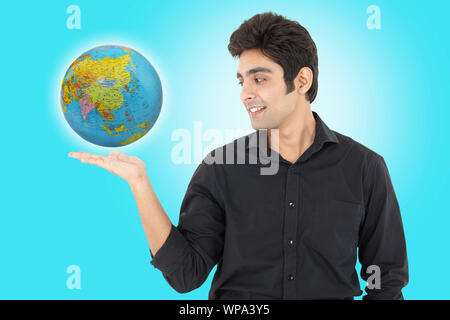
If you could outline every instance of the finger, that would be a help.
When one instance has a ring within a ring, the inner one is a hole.
[[[120,154],[122,154],[118,151],[112,151],[111,150],[110,155],[116,156]]]
[[[95,155],[90,153],[79,151],[81,152],[70,152],[68,155],[71,157],[78,159],[84,158],[89,156],[93,156]]]
[[[92,164],[105,169],[112,173],[117,175],[117,173],[114,165],[115,161],[108,158],[109,157],[103,156],[97,156],[95,157],[87,157],[82,159],[81,162],[85,163]]]
[[[88,158],[97,159],[98,159],[104,156],[102,156],[85,152],[70,152],[69,155],[71,157],[78,159],[82,161],[88,159]]]
[[[81,157],[81,162],[95,165],[99,166],[103,168],[106,168],[107,166],[106,162],[103,156],[99,156],[95,155],[97,156],[86,156],[82,158]]]
[[[98,160],[104,161],[106,158],[105,156],[93,154],[82,152],[76,157],[83,162]],[[98,162],[98,161],[94,163],[97,164]]]
[[[113,151],[111,152],[110,153],[110,157],[123,161],[128,161],[129,159],[130,158],[126,155],[118,151]]]
[[[110,151],[109,157],[114,159],[118,159],[119,157],[120,152],[116,151],[112,151],[111,153]]]

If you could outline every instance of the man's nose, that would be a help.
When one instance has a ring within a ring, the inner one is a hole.
[[[245,103],[247,101],[255,98],[256,95],[254,89],[251,85],[247,84],[244,82],[242,85],[242,87],[240,97],[241,101]]]

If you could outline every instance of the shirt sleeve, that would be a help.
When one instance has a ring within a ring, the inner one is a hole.
[[[368,171],[368,178],[364,186],[366,195],[365,213],[360,230],[359,245],[359,258],[361,265],[361,278],[367,282],[370,276],[371,288],[367,285],[365,289],[367,295],[363,296],[363,300],[403,300],[402,288],[409,282],[407,254],[405,239],[401,215],[399,206],[385,161],[381,156],[377,155],[374,163]],[[377,268],[380,276],[379,287],[373,286],[377,282],[376,278]]]
[[[179,293],[184,293],[194,290],[202,285],[212,269],[221,258],[223,250],[225,223],[224,211],[218,200],[217,183],[214,172],[214,164],[208,164],[203,160],[194,173],[189,184],[181,206],[178,227],[172,226],[168,238],[154,256],[150,251],[152,257],[151,264],[161,271],[167,282]]]

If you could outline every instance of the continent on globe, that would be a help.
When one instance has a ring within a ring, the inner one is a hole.
[[[162,88],[158,74],[150,62],[143,56],[135,50],[123,46],[107,45],[93,48],[84,53],[70,65],[64,76],[61,87],[60,100],[64,117],[72,129],[85,140],[100,146],[115,147],[127,145],[143,137],[154,125],[160,113],[162,104]]]

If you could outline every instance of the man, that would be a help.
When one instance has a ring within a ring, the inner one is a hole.
[[[318,61],[316,47],[307,30],[296,22],[272,13],[263,13],[246,20],[231,36],[228,48],[233,57],[239,57],[238,80],[242,88],[240,97],[249,114],[254,132],[210,152],[195,171],[182,203],[178,227],[173,226],[157,198],[147,176],[144,163],[137,158],[113,151],[108,157],[79,152],[68,154],[84,162],[98,165],[120,176],[128,182],[135,197],[150,248],[153,266],[161,270],[168,283],[179,293],[189,292],[201,286],[216,263],[217,267],[208,299],[351,299],[362,294],[354,264],[358,256],[362,266],[361,277],[367,281],[372,275],[364,299],[404,299],[401,290],[408,282],[408,268],[405,240],[400,211],[385,161],[381,156],[348,137],[329,129],[316,112],[312,112],[310,105],[316,97],[318,88]],[[262,175],[262,169],[275,164],[276,170]]]

